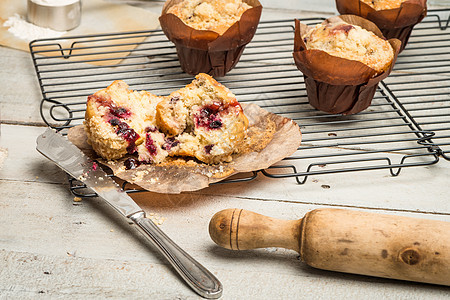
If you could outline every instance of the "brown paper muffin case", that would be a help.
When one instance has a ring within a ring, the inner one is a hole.
[[[305,84],[310,105],[319,110],[332,114],[336,114],[351,115],[362,111],[369,107],[377,88],[378,84],[371,86],[364,84],[353,86],[355,85],[333,85],[315,80],[304,75]]]

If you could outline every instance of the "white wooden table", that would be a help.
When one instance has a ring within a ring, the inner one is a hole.
[[[122,219],[101,199],[93,198],[74,203],[74,196],[69,192],[66,174],[35,151],[35,138],[46,129],[39,115],[40,90],[29,54],[0,46],[1,117],[0,162],[0,299],[73,298],[85,299],[105,298],[195,299],[199,298],[179,277],[161,255],[157,253],[135,228]],[[213,243],[208,234],[208,223],[214,213],[227,208],[243,208],[274,217],[288,219],[298,219],[312,209],[323,207],[335,207],[450,221],[450,162],[443,161],[438,164],[426,167],[407,168],[397,177],[391,177],[387,171],[362,172],[313,177],[306,185],[298,186],[293,179],[271,179],[261,176],[250,182],[214,186],[197,192],[178,195],[138,194],[134,198],[149,213],[153,213],[165,220],[160,226],[170,237],[217,276],[224,285],[223,299],[392,299],[449,299],[450,291],[447,287],[330,272],[314,269],[302,263],[294,251],[270,248],[251,251],[233,252],[220,248]],[[298,12],[269,12],[264,17],[290,17]]]

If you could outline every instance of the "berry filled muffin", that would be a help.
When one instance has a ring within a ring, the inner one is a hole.
[[[145,142],[146,134],[146,130],[150,127],[154,127],[156,106],[160,102],[162,98],[145,91],[141,92],[129,90],[127,83],[117,80],[105,89],[99,91],[88,97],[84,124],[89,142],[93,148],[99,155],[108,160],[121,158],[128,153],[132,153],[136,152],[138,146]]]
[[[186,156],[195,158],[204,163],[218,163],[232,160],[231,155],[237,152],[240,145],[247,136],[248,121],[240,105],[231,91],[206,74],[199,74],[192,83],[166,97],[159,97],[145,91],[133,91],[129,89],[127,84],[122,81],[115,81],[108,87],[88,97],[84,126],[89,142],[97,154],[107,160],[115,160],[130,155],[125,164],[126,169],[132,169],[143,163],[160,163],[170,156]]]
[[[156,116],[161,130],[170,135],[177,135],[180,143],[174,155],[193,156],[206,163],[216,163],[222,161],[230,161],[233,153],[244,140],[248,122],[240,105],[231,91],[206,74],[199,74],[193,82],[185,87],[173,93],[166,99],[160,102],[157,106]]]

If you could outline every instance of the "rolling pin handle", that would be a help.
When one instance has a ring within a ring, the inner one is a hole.
[[[212,218],[209,225],[209,232],[211,237],[215,243],[222,247],[233,250],[247,250],[259,248],[274,247],[279,247],[291,249],[299,252],[299,237],[300,233],[299,229],[301,220],[279,220],[249,211],[235,208],[223,210],[215,214]]]

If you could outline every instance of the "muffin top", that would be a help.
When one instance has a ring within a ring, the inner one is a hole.
[[[171,7],[170,7],[167,13],[172,13],[182,20],[187,25],[198,30],[210,30],[222,34],[233,24],[238,21],[244,12],[251,7],[251,6],[241,0],[185,0]]]
[[[352,60],[359,61],[371,68],[377,71],[377,75],[388,69],[392,62],[394,57],[394,51],[389,42],[379,37],[373,33],[362,28],[356,25],[352,25],[344,22],[329,24],[319,24],[308,32],[303,38],[306,45],[307,49],[313,49],[325,51],[330,55]]]
[[[408,1],[406,0],[362,0],[360,1],[370,6],[376,10],[385,10],[399,8],[403,2]]]

